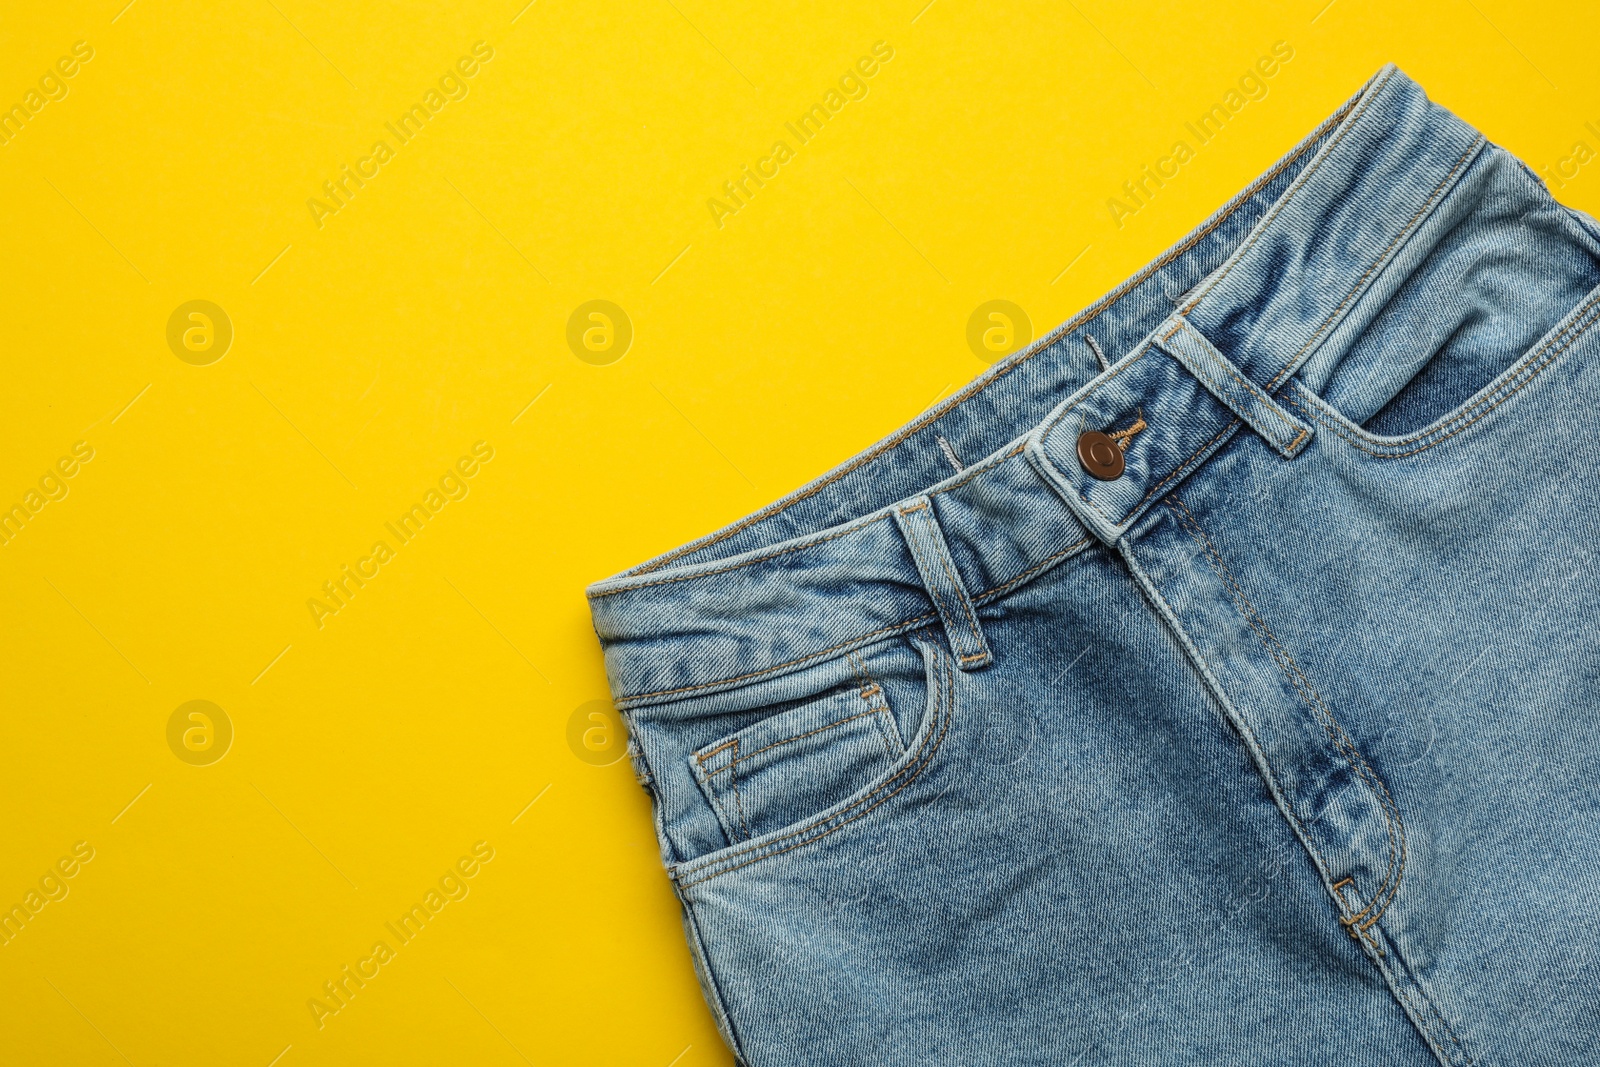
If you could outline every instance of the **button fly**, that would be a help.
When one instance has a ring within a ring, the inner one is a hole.
[[[1123,453],[1114,439],[1105,433],[1097,431],[1085,431],[1077,440],[1077,452],[1080,463],[1089,474],[1099,480],[1110,481],[1118,478],[1124,473],[1125,465]]]

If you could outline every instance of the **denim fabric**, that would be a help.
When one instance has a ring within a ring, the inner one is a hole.
[[[590,589],[593,617],[707,998],[734,1053],[746,1064],[1595,1064],[1600,1036],[1600,630],[1591,619],[1600,528],[1600,228],[1553,201],[1539,179],[1389,67],[1260,179],[1146,270],[879,445],[754,516]],[[1085,431],[1117,434],[1125,469],[1112,481],[1089,476],[1076,452]]]

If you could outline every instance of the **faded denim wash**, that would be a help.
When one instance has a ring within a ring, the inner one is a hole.
[[[1537,177],[1389,67],[1264,176],[1130,282],[867,452],[752,517],[590,589],[593,617],[706,995],[729,1044],[745,1065],[1595,1064],[1600,1057],[1600,626],[1594,622],[1600,499],[1600,226],[1555,202]],[[1090,476],[1077,452],[1086,431],[1110,433],[1124,469],[1111,481]]]

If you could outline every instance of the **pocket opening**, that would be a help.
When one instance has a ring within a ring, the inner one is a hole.
[[[1303,384],[1293,381],[1285,400],[1302,414],[1316,420],[1362,452],[1380,458],[1398,458],[1417,455],[1448,439],[1459,438],[1463,433],[1533,385],[1573,347],[1581,343],[1600,318],[1600,285],[1594,290],[1527,353],[1456,409],[1420,430],[1401,436],[1379,435],[1353,421]]]
[[[881,685],[870,683],[824,695],[772,715],[697,750],[690,758],[691,770],[730,844],[748,840],[844,799],[900,758],[905,748]]]
[[[679,849],[677,863],[669,862],[669,873],[681,894],[692,885],[779,854],[786,853],[845,829],[866,825],[884,813],[893,812],[895,801],[925,772],[939,752],[955,713],[954,662],[940,635],[919,630],[861,653],[865,664],[883,687],[889,705],[901,718],[902,754],[884,765],[852,793],[832,805],[801,812],[796,806],[794,822],[731,844],[721,832],[717,844],[692,850]],[[697,809],[712,827],[719,826],[702,792],[688,783],[699,783],[692,769],[693,753],[682,750],[672,777],[681,784],[670,791],[678,808],[687,799],[682,788],[687,787]],[[657,772],[667,769],[657,762]]]
[[[1489,172],[1472,190],[1473,201],[1434,242],[1406,279],[1348,346],[1317,392],[1322,403],[1374,438],[1400,438],[1418,435],[1465,409],[1517,364],[1600,285],[1600,244],[1502,149],[1491,149],[1485,163]]]

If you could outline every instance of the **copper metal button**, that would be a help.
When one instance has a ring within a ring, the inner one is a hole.
[[[1109,481],[1117,479],[1123,474],[1125,467],[1123,452],[1111,437],[1099,431],[1087,431],[1080,435],[1077,444],[1077,454],[1083,468],[1092,476],[1100,480]]]

